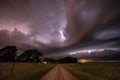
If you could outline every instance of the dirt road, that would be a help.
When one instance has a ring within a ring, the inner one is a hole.
[[[72,75],[72,74],[67,71],[62,65],[56,65],[53,69],[40,79],[41,80],[78,80],[73,76]]]

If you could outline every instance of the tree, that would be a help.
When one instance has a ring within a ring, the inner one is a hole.
[[[2,60],[2,53],[1,52],[2,50],[0,48],[0,63]]]
[[[3,61],[10,61],[14,62],[15,60],[16,55],[17,51],[17,50],[16,46],[7,46],[5,47],[0,50],[0,54],[2,58]]]
[[[46,57],[42,60],[49,63],[55,63],[56,61],[56,60],[52,58],[48,58]]]
[[[41,59],[43,55],[43,54],[38,51],[39,50],[34,49],[30,49],[25,51],[20,55],[20,61],[27,62],[37,62],[41,61]]]
[[[68,57],[61,58],[57,61],[60,63],[77,63],[77,58],[75,58],[67,56]]]
[[[15,59],[17,51],[17,50],[16,46],[7,46],[5,47],[0,50],[0,54],[3,62],[4,61],[7,62],[5,61],[14,62],[11,69],[11,73],[10,73],[11,75],[13,71],[15,66]]]

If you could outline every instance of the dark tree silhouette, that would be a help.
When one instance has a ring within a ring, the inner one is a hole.
[[[14,62],[15,60],[16,55],[17,51],[17,50],[16,46],[7,46],[1,49],[0,50],[0,54],[2,58],[2,61],[8,62],[12,62],[10,61]]]
[[[27,50],[25,51],[21,54],[19,59],[21,60],[19,61],[26,62],[40,62],[42,58],[43,54],[38,51],[39,50],[33,49],[29,49],[31,50]]]
[[[17,50],[16,46],[7,46],[5,47],[0,50],[1,60],[7,62],[5,61],[10,62],[14,62],[11,69],[11,73],[10,73],[11,75],[13,71],[15,66],[15,59],[17,51]]]
[[[42,60],[47,62],[50,63],[55,63],[56,61],[56,60],[52,58],[48,58],[46,57]]]
[[[61,58],[57,61],[60,63],[77,63],[77,58],[75,58],[67,56],[68,57]]]
[[[0,48],[0,63],[2,60],[2,53],[1,52],[2,50]]]

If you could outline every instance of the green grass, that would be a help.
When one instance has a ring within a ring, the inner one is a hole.
[[[12,67],[12,63],[0,63],[0,80],[38,80],[44,75],[51,69],[55,66],[52,64],[45,64],[31,63],[16,63],[15,66],[13,73],[11,75],[10,72]]]
[[[91,63],[77,64],[64,64],[63,66],[75,76],[80,80],[120,80],[120,62],[97,62],[99,63],[95,62],[97,63]]]

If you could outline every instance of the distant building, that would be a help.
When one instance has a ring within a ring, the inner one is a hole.
[[[44,61],[43,60],[43,64],[48,64],[48,62]]]
[[[91,62],[93,61],[90,59],[78,59],[78,63],[82,63]]]

